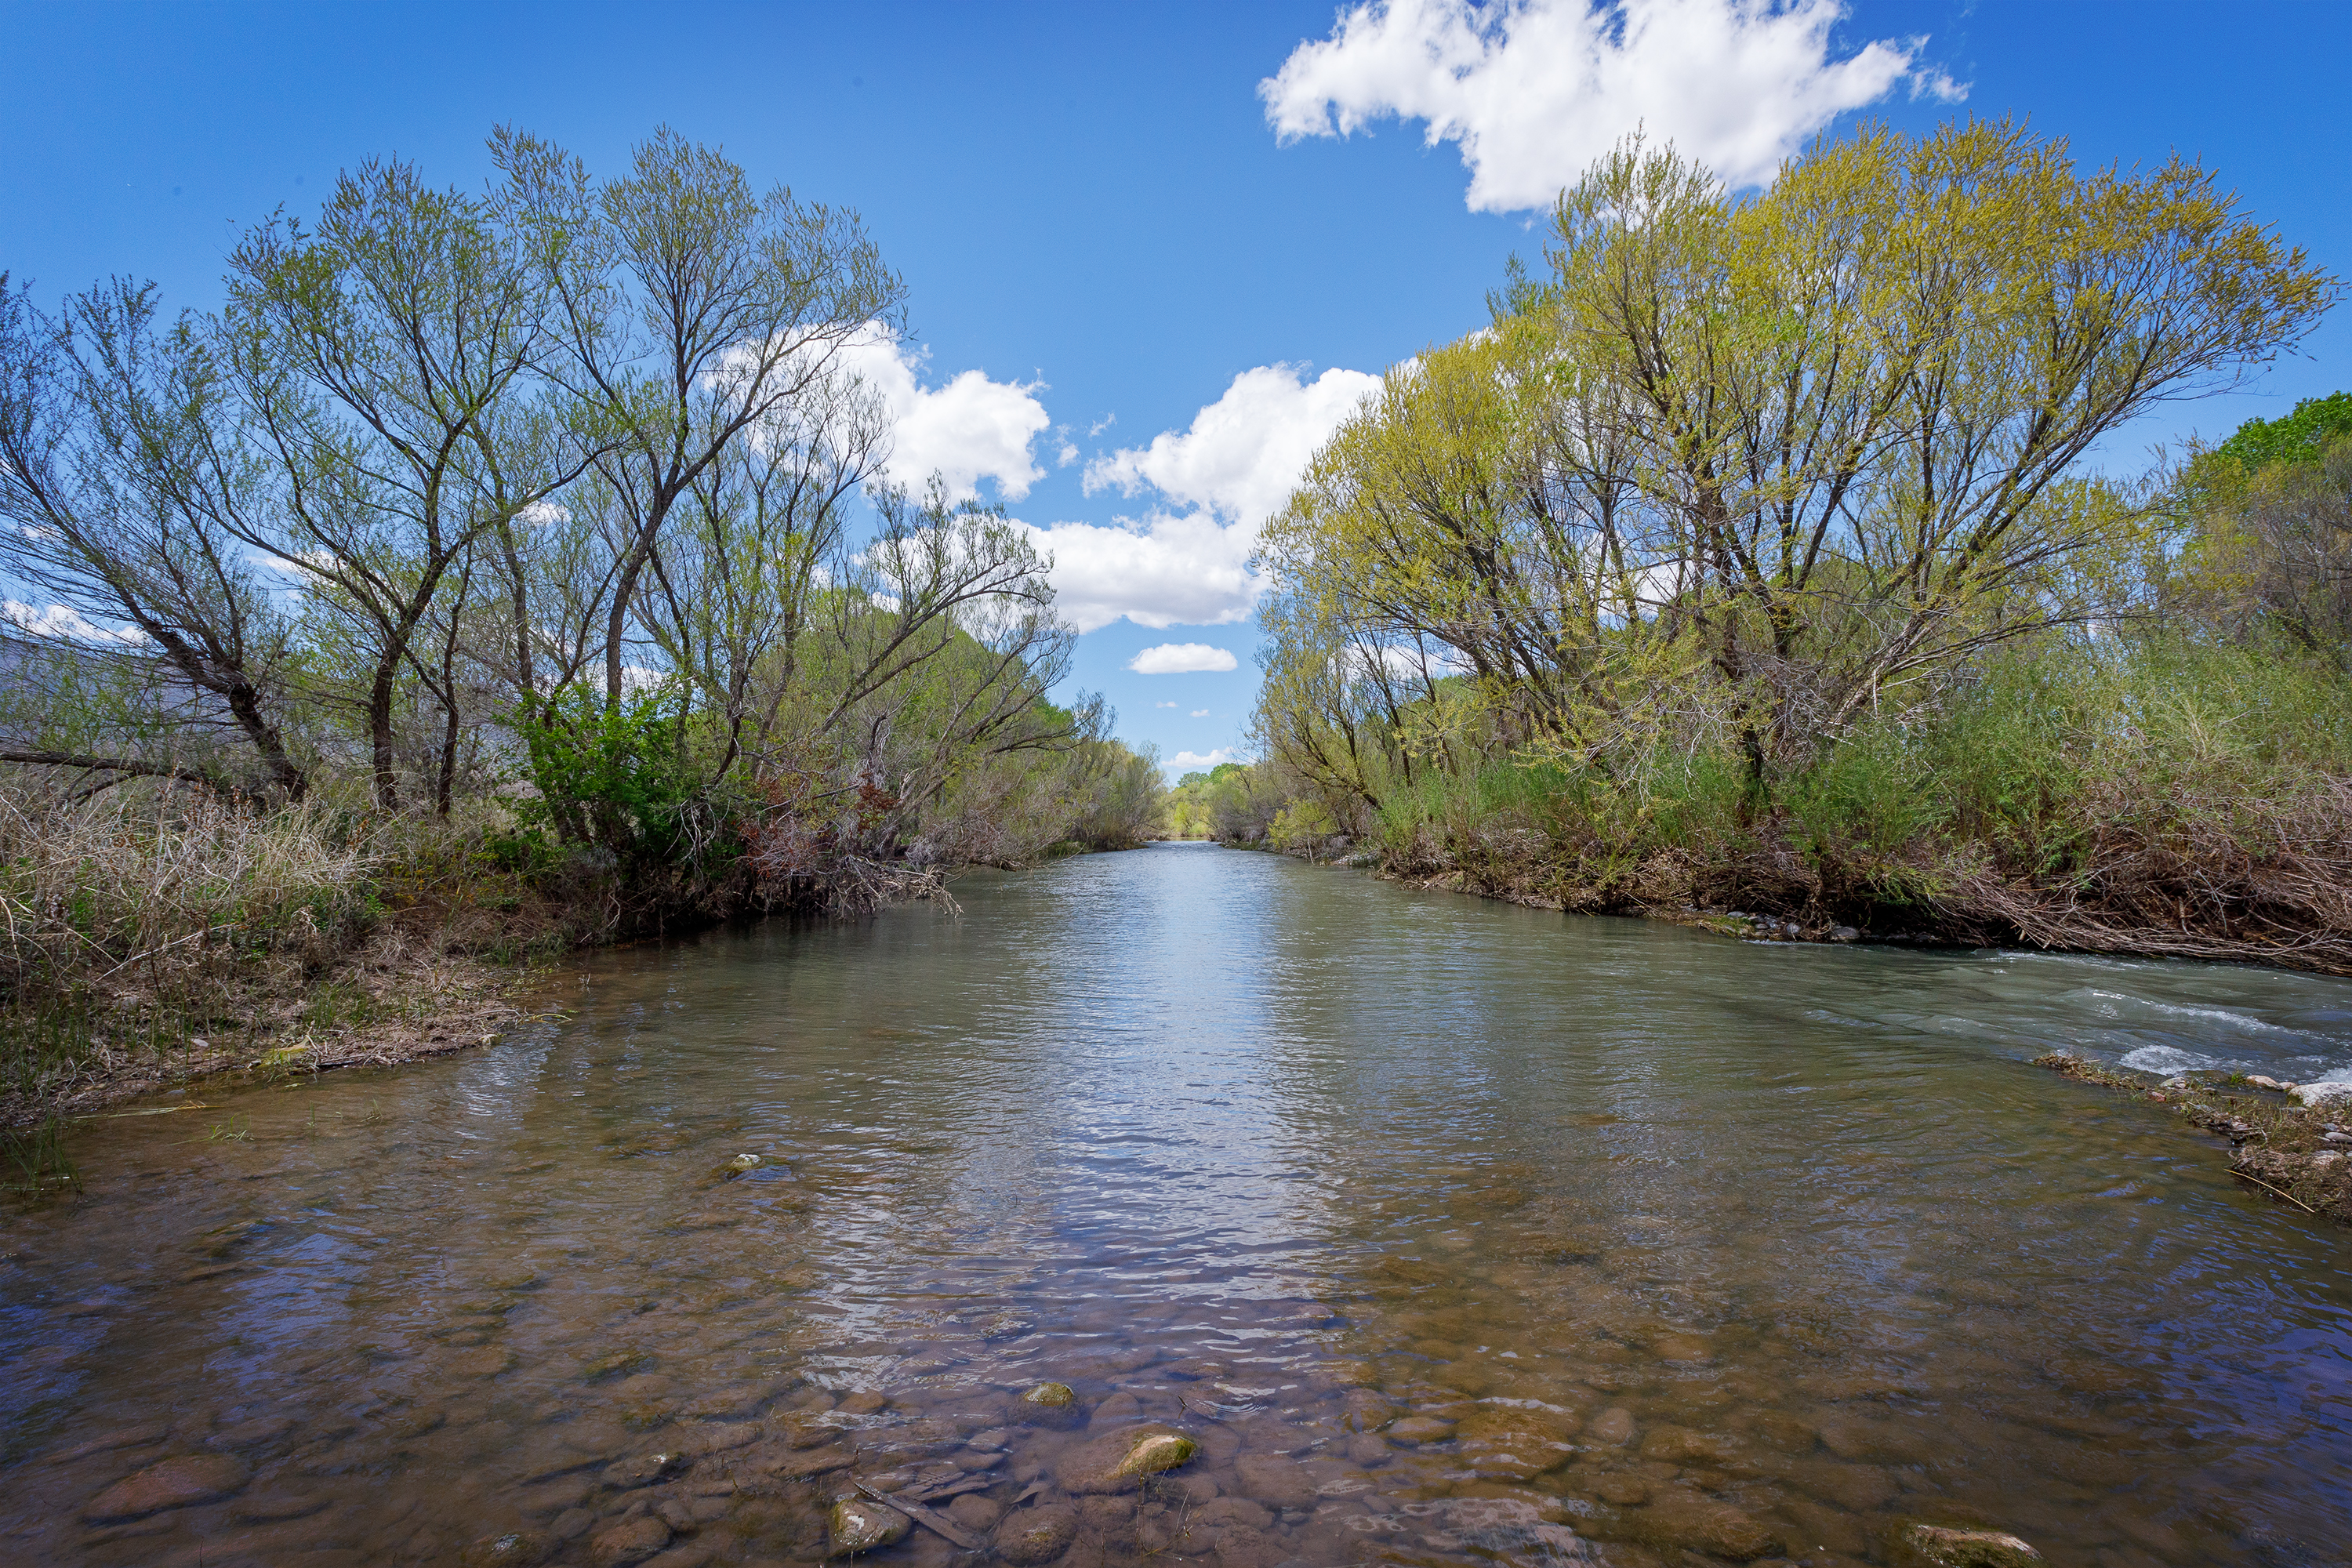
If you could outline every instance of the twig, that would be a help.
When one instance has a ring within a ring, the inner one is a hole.
[[[215,932],[234,931],[237,928],[234,921],[191,931],[152,949],[126,959],[103,973],[99,978],[105,979],[135,963],[155,956],[183,942],[205,937]]]
[[[2316,1215],[2318,1211],[2291,1194],[2248,1173],[2232,1167],[2231,1173],[2263,1187],[2309,1213]]]

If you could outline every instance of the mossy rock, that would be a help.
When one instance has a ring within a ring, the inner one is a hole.
[[[1064,1427],[1075,1426],[1085,1422],[1086,1415],[1074,1390],[1065,1383],[1046,1382],[1033,1387],[1023,1395],[1017,1405],[1018,1413],[1026,1420],[1040,1426]]]
[[[1062,1469],[1062,1479],[1067,1490],[1078,1495],[1119,1493],[1136,1489],[1143,1479],[1181,1468],[1200,1452],[1195,1439],[1162,1426],[1141,1426],[1111,1432],[1086,1442]]]
[[[1890,1558],[1895,1568],[2033,1568],[2047,1562],[2034,1547],[2016,1536],[1995,1531],[1949,1528],[1915,1522],[1898,1527],[1890,1542]]]

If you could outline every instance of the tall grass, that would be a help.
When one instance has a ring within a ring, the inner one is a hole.
[[[28,1100],[46,1099],[101,1050],[131,1048],[168,1055],[220,1013],[262,967],[315,970],[326,964],[374,918],[373,876],[383,858],[369,828],[321,804],[261,811],[205,791],[176,787],[114,790],[89,799],[46,790],[19,774],[0,797],[0,1089]]]
[[[1809,763],[1780,770],[1759,800],[1731,747],[1702,738],[1656,750],[1631,775],[1507,759],[1469,745],[1465,766],[1391,772],[1369,824],[1391,868],[1411,876],[1451,875],[1467,888],[1584,908],[1736,905],[1874,929],[1927,929],[1963,938],[2270,960],[2352,973],[2352,681],[2328,663],[2242,646],[2105,637],[2050,642],[1990,661],[1903,710],[1885,712],[1826,742]]]

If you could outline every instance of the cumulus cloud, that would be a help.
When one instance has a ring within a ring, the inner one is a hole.
[[[1223,528],[1209,515],[1170,516],[1160,513],[1141,524],[1108,525],[1066,522],[1046,526],[1024,525],[1038,550],[1051,554],[1057,610],[1081,632],[1093,631],[1124,617],[1154,630],[1175,625],[1223,625],[1245,619],[1255,603],[1258,581],[1246,566],[1255,536],[1239,527]]]
[[[1255,528],[1283,506],[1312,456],[1366,395],[1379,388],[1379,376],[1335,367],[1308,383],[1302,366],[1278,363],[1238,374],[1217,401],[1201,409],[1186,432],[1162,432],[1145,447],[1121,449],[1088,464],[1083,481],[1087,494],[1114,487],[1129,497],[1146,489]]]
[[[1695,157],[1738,187],[1767,182],[1779,163],[1838,115],[1876,101],[1907,81],[1911,94],[1958,100],[1966,89],[1919,60],[1927,39],[1877,40],[1833,59],[1831,33],[1846,11],[1838,0],[1373,0],[1342,13],[1330,37],[1301,44],[1259,89],[1269,121],[1284,142],[1309,136],[1345,136],[1387,116],[1424,121],[1426,144],[1454,142],[1472,176],[1466,204],[1474,210],[1506,212],[1547,206],[1598,157],[1636,126]]]
[[[1162,763],[1164,769],[1171,772],[1210,769],[1226,763],[1246,760],[1231,748],[1219,747],[1205,753],[1197,753],[1188,750],[1179,752]]]
[[[1141,650],[1128,662],[1129,670],[1146,675],[1232,671],[1237,668],[1237,658],[1232,651],[1200,643],[1169,643]]]
[[[1380,379],[1362,373],[1334,368],[1309,381],[1304,367],[1276,363],[1239,374],[1216,402],[1201,408],[1187,430],[1164,432],[1142,447],[1122,449],[1089,463],[1083,481],[1089,494],[1111,488],[1129,496],[1151,492],[1160,501],[1142,519],[1108,526],[1073,522],[1030,529],[1038,548],[1052,552],[1059,608],[1084,632],[1126,618],[1149,627],[1232,624],[1248,616],[1260,586],[1246,566],[1261,524],[1286,500],[1311,456]]]
[[[883,400],[894,420],[890,476],[900,483],[918,487],[937,470],[956,500],[976,496],[981,479],[992,479],[1004,500],[1021,500],[1045,470],[1033,459],[1032,446],[1052,423],[1036,395],[1042,383],[993,383],[979,369],[962,371],[938,387],[925,387],[919,377],[929,356],[877,330],[848,342],[837,352],[845,367],[858,374]]]
[[[1209,717],[1210,710],[1191,710],[1190,716],[1196,719]]]

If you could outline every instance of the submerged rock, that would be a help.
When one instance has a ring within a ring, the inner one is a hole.
[[[1029,1420],[1041,1426],[1069,1426],[1081,1423],[1087,1415],[1073,1389],[1065,1383],[1046,1382],[1031,1388],[1021,1398],[1018,1410]]]
[[[1543,1406],[1483,1405],[1466,1414],[1456,1426],[1454,1436],[1462,1445],[1472,1469],[1480,1476],[1524,1482],[1567,1461],[1574,1453],[1570,1442],[1582,1425],[1574,1414]]]
[[[996,1531],[995,1544],[999,1556],[1021,1568],[1031,1568],[1052,1562],[1066,1552],[1076,1537],[1078,1522],[1076,1511],[1066,1507],[1049,1506],[1029,1510],[1017,1510]]]
[[[1620,1406],[1607,1409],[1591,1422],[1584,1434],[1595,1444],[1613,1447],[1623,1445],[1632,1439],[1635,1432],[1635,1423],[1630,1411]]]
[[[601,1568],[629,1568],[651,1557],[668,1544],[672,1532],[667,1523],[656,1517],[646,1515],[623,1521],[593,1534],[589,1545],[591,1558]]]
[[[1314,1507],[1318,1496],[1313,1478],[1297,1461],[1282,1456],[1245,1456],[1236,1459],[1234,1468],[1241,1492],[1246,1497],[1278,1509],[1303,1510]]]
[[[509,1531],[499,1535],[481,1538],[464,1549],[459,1555],[460,1568],[532,1568],[551,1553],[553,1545],[546,1537],[529,1531]]]
[[[850,1556],[892,1544],[905,1538],[913,1526],[909,1518],[894,1508],[853,1495],[834,1503],[828,1516],[829,1556]]]
[[[1386,1429],[1385,1435],[1391,1442],[1411,1445],[1439,1442],[1452,1438],[1456,1424],[1452,1421],[1427,1415],[1411,1415],[1391,1423]]]
[[[168,1458],[140,1470],[100,1493],[84,1510],[83,1520],[93,1524],[119,1523],[163,1510],[219,1500],[236,1493],[245,1486],[248,1473],[243,1462],[227,1455],[190,1455]]]
[[[1743,1563],[1773,1553],[1781,1544],[1771,1530],[1739,1509],[1695,1493],[1667,1493],[1629,1516],[1628,1524],[1636,1538],[1655,1547],[1688,1550]]]
[[[1074,1494],[1107,1494],[1132,1489],[1145,1478],[1161,1474],[1188,1463],[1200,1450],[1195,1439],[1165,1426],[1147,1426],[1108,1433],[1081,1446],[1063,1468],[1064,1485]]]
[[[1643,1458],[1675,1465],[1722,1465],[1735,1458],[1736,1446],[1727,1438],[1664,1423],[1652,1428],[1644,1436],[1639,1450]]]
[[[1891,1543],[1895,1568],[2031,1568],[2046,1561],[2035,1548],[2016,1536],[1992,1531],[1954,1529],[1916,1523],[1898,1528]]]
[[[605,1483],[617,1490],[625,1490],[651,1484],[661,1479],[684,1464],[683,1456],[667,1452],[655,1452],[628,1457],[607,1466],[602,1475]]]

